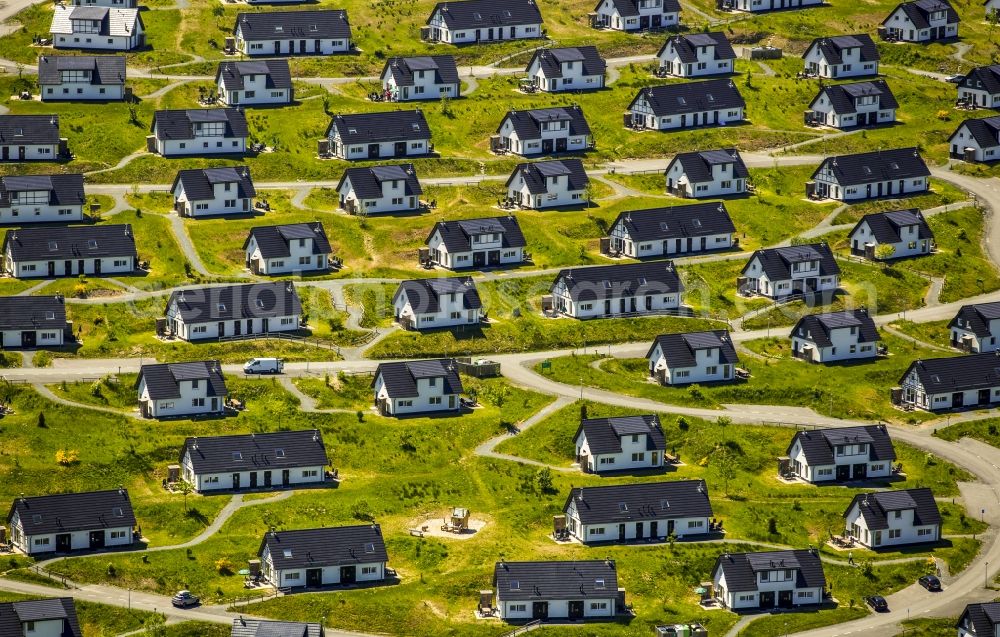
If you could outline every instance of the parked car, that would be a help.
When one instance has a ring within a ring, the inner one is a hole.
[[[942,590],[941,582],[935,575],[924,575],[917,580],[919,584],[929,591],[933,591],[937,592]]]
[[[884,597],[879,595],[875,595],[864,598],[866,602],[870,607],[877,612],[888,612],[888,605]]]
[[[962,74],[956,74],[947,77],[945,81],[949,83],[960,83],[966,76]]]
[[[183,590],[175,594],[171,600],[174,607],[185,608],[195,606],[200,603],[200,597],[193,595],[189,590]]]
[[[243,368],[245,374],[277,374],[282,373],[284,360],[276,358],[254,358],[247,362]]]

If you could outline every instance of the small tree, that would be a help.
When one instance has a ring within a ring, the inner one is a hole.
[[[47,428],[46,420],[45,417],[44,412],[39,412],[38,418],[37,425],[40,428]]]
[[[777,521],[775,517],[769,517],[768,520],[768,535],[778,535]]]
[[[182,479],[176,486],[177,490],[183,494],[184,500],[184,509],[186,513],[188,510],[188,505],[187,500],[188,496],[193,490],[193,486],[186,480]]]
[[[535,478],[536,483],[541,493],[546,494],[554,492],[552,473],[550,468],[544,467],[537,472]]]
[[[875,247],[874,256],[881,261],[886,261],[892,258],[896,252],[895,247],[891,244],[882,243]]]

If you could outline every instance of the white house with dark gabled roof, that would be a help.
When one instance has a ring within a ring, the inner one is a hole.
[[[734,148],[680,153],[674,156],[665,171],[667,193],[686,198],[702,198],[741,195],[747,193],[749,178],[749,172],[738,150]]]
[[[532,163],[524,163],[517,165],[506,183],[507,197],[520,207],[530,209],[538,209],[587,205],[586,191],[590,180],[580,159],[573,159],[551,160]]]
[[[217,70],[215,82],[220,102],[227,106],[246,106],[291,104],[294,94],[288,61],[280,59],[257,61],[228,61],[220,62]]]
[[[714,597],[721,606],[734,611],[759,609],[764,610],[822,604],[826,583],[822,562],[816,549],[803,550],[786,550],[746,553],[725,553],[718,558],[711,575]]]
[[[871,260],[880,260],[876,253],[878,247],[884,245],[892,246],[893,250],[891,254],[881,260],[889,260],[930,254],[934,245],[934,235],[919,209],[908,209],[868,214],[864,216],[848,234],[852,255],[863,256]]]
[[[706,483],[702,480],[677,480],[679,481],[628,484],[609,486],[583,487],[571,489],[563,508],[569,533],[583,544],[664,539],[668,537],[685,538],[709,534],[712,509]]]
[[[84,637],[81,629],[72,597],[28,599],[20,601],[0,602],[0,634],[19,637],[23,636],[36,637]]]
[[[105,56],[41,55],[38,62],[38,82],[41,101],[114,101],[123,99],[126,76],[126,61],[124,56]]]
[[[752,13],[758,13],[770,11],[806,8],[816,6],[820,6],[824,4],[824,0],[716,0],[716,8],[723,11],[737,10]]]
[[[188,169],[178,171],[171,189],[174,199],[174,209],[180,216],[193,218],[226,214],[243,214],[251,212],[254,206],[253,201],[257,195],[248,166],[242,166],[202,169]]]
[[[734,244],[735,227],[723,202],[712,202],[650,209],[622,211],[611,225],[605,253],[639,259],[700,253],[731,248]]]
[[[302,309],[300,300],[292,281],[242,284],[177,290],[171,293],[165,309],[166,329],[169,336],[189,341],[281,332],[294,332],[300,328]]]
[[[927,488],[910,489],[857,494],[845,512],[845,533],[863,546],[873,549],[913,544],[937,542],[941,537],[942,519],[931,489]]]
[[[847,203],[886,196],[900,197],[928,192],[930,172],[916,147],[909,147],[825,158],[806,185],[807,195],[813,198],[839,200]]]
[[[803,56],[806,72],[819,77],[831,79],[871,76],[878,75],[879,54],[876,45],[869,34],[854,34],[816,38],[812,41]]]
[[[896,111],[898,104],[887,83],[883,79],[823,86],[812,101],[806,114],[806,118],[809,123],[843,129],[888,124],[896,121]]]
[[[950,157],[970,162],[981,162],[988,163],[1000,160],[1000,116],[994,116],[986,118],[967,119],[962,122],[948,140]]]
[[[987,66],[974,67],[965,75],[957,85],[957,98],[959,102],[978,107],[987,108],[1000,108],[1000,65],[995,64]]]
[[[392,101],[406,101],[433,100],[459,97],[461,92],[461,84],[454,55],[436,55],[434,56],[394,57],[388,59],[380,76],[383,93],[389,96]]]
[[[431,152],[431,133],[422,111],[416,110],[334,115],[326,133],[330,154],[337,158],[349,160],[372,160],[426,155]]]
[[[875,478],[886,478],[892,475],[892,464],[897,458],[890,435],[885,425],[866,425],[853,427],[804,430],[796,432],[786,451],[789,473],[809,483],[842,482]]]
[[[958,630],[957,637],[996,637],[1000,621],[1000,602],[969,603],[960,616],[956,626]]]
[[[31,349],[37,347],[60,347],[68,340],[73,341],[72,324],[67,322],[64,297],[58,295],[52,296],[0,296],[0,345],[4,350],[20,348]]]
[[[263,578],[277,588],[318,588],[326,586],[348,586],[353,584],[378,582],[385,579],[388,557],[380,525],[373,524],[294,530],[271,530],[266,533],[258,550]]]
[[[543,20],[536,0],[506,0],[499,2],[492,0],[445,0],[436,4],[421,32],[421,38],[427,41],[455,44],[477,43],[523,39],[543,38],[542,24]]]
[[[406,163],[395,165],[384,165],[361,168],[347,168],[336,186],[339,197],[340,208],[352,214],[372,214],[415,211],[419,209],[422,188],[413,164]]]
[[[709,330],[711,331],[662,334],[655,338],[646,356],[648,363],[649,375],[663,385],[682,385],[694,383],[719,382],[728,382],[736,379],[735,372],[739,359],[728,330]]]
[[[525,261],[526,241],[515,216],[510,216],[446,221],[438,221],[430,232],[426,241],[429,263],[454,270],[470,268],[487,268],[521,264]]]
[[[681,11],[681,6],[678,0],[599,0],[592,13],[593,27],[598,28],[607,28],[626,32],[670,27],[679,25],[679,15]]]
[[[610,620],[625,609],[625,590],[619,586],[616,564],[613,560],[578,561],[496,562],[493,579],[495,606],[501,619],[508,621],[539,620]]]
[[[592,148],[591,130],[581,108],[578,105],[508,112],[499,125],[494,143],[494,152],[508,152],[525,156],[566,152],[581,152]]]
[[[253,274],[274,276],[301,272],[318,272],[327,270],[330,266],[330,257],[332,249],[323,226],[320,222],[252,227],[243,245],[246,266]]]
[[[913,0],[901,3],[882,21],[880,33],[883,29],[887,37],[898,41],[921,43],[958,37],[959,15],[947,0]]]
[[[552,93],[563,91],[592,90],[603,88],[605,84],[606,63],[595,46],[546,48],[537,49],[525,69],[526,75],[539,90]]]
[[[932,411],[966,408],[991,408],[1000,402],[1000,357],[994,351],[955,357],[925,359],[914,361],[900,379],[898,388],[893,389],[892,401],[906,408],[916,408]]]
[[[803,294],[831,293],[838,289],[840,269],[829,246],[823,243],[801,245],[757,250],[750,258],[737,281],[737,286],[741,295],[758,295],[776,299]]]
[[[848,360],[874,360],[878,354],[878,342],[881,338],[874,322],[865,307],[852,310],[806,315],[799,319],[791,331],[792,356],[811,362],[824,363]]]
[[[92,275],[127,274],[138,270],[138,258],[131,224],[50,227],[28,227],[7,231],[2,247],[4,272],[16,278],[23,278]]]
[[[559,314],[581,319],[604,318],[627,315],[646,315],[676,313],[681,307],[681,297],[684,288],[678,274],[671,261],[650,262],[564,269],[558,273],[551,287],[553,310]]]
[[[660,73],[683,78],[692,78],[732,73],[735,69],[736,54],[731,44],[723,32],[677,34],[668,38],[657,54]]]
[[[582,420],[573,440],[577,462],[584,472],[596,473],[643,469],[658,469],[664,467],[666,442],[657,414],[587,419]]]
[[[472,277],[462,277],[419,279],[402,281],[392,299],[395,318],[405,329],[420,330],[462,326],[478,325],[482,319],[482,303]]]
[[[229,637],[324,637],[325,631],[322,623],[311,623],[255,619],[241,616],[233,620],[232,632]],[[249,4],[253,4],[255,0],[251,0]]]
[[[140,414],[146,418],[186,417],[224,413],[228,389],[218,360],[143,365],[140,369],[136,384]]]
[[[83,220],[83,208],[86,202],[83,175],[78,173],[14,176],[0,176],[0,223],[11,224],[70,222]]]
[[[21,496],[14,500],[7,515],[7,524],[11,534],[10,540],[13,548],[27,555],[50,553],[66,553],[79,550],[98,551],[108,548],[129,546],[133,543],[136,520],[127,490],[119,488],[110,490],[27,497]]]
[[[159,110],[154,113],[150,130],[152,135],[147,138],[147,150],[158,153],[164,157],[202,155],[245,154],[249,132],[245,115],[241,109],[233,108],[199,109]]]
[[[454,359],[431,359],[433,360],[389,362],[379,364],[372,385],[375,404],[380,414],[387,416],[400,416],[432,412],[457,411],[461,408],[461,395],[464,390]]]
[[[50,30],[53,46],[58,49],[68,48],[94,50],[128,51],[143,47],[145,43],[144,25],[138,8],[57,5],[54,9]]]
[[[59,116],[54,114],[44,115],[0,115],[0,161],[52,161],[68,155],[64,139],[60,137]]]
[[[347,12],[343,10],[301,10],[293,11],[238,13],[233,31],[237,51],[248,56],[305,55],[322,56],[349,52],[353,46],[351,40],[352,34]]]
[[[678,83],[647,87],[640,90],[628,107],[629,123],[633,128],[657,130],[661,131],[709,126],[721,126],[744,121],[746,104],[735,84],[729,79],[715,79],[703,81]]]
[[[272,489],[321,484],[325,478],[325,469],[329,461],[322,437],[318,430],[297,430],[186,438],[180,454],[181,477],[198,493],[226,490],[253,489]]]
[[[951,346],[970,353],[991,352],[1000,349],[1000,302],[990,302],[962,306],[956,315],[948,324]]]

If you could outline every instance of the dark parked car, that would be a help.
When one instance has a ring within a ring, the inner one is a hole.
[[[200,603],[200,598],[185,590],[181,590],[172,599],[172,606],[180,608],[185,608],[195,606]]]
[[[888,612],[889,609],[886,601],[884,597],[879,595],[871,596],[865,598],[866,603],[870,606],[877,612]]]
[[[919,584],[929,591],[941,591],[942,589],[940,580],[935,575],[924,575],[917,580]]]

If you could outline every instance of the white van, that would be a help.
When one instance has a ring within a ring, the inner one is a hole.
[[[254,358],[247,362],[243,368],[245,374],[277,374],[282,373],[284,363],[282,359],[274,358]]]

